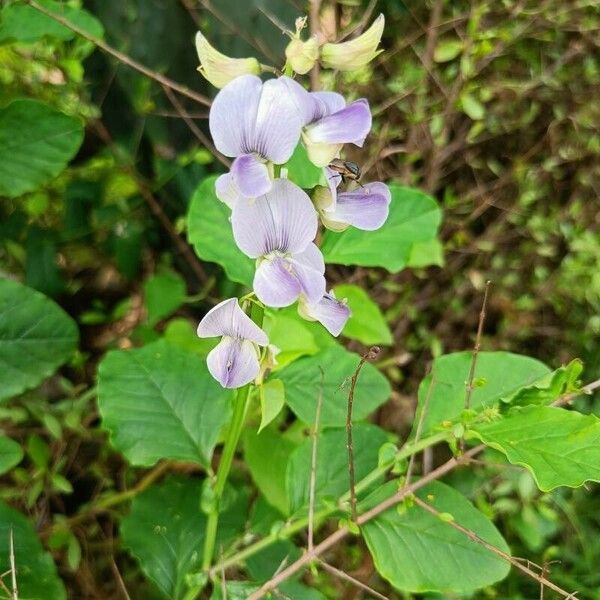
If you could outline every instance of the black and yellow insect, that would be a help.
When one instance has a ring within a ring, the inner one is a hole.
[[[361,169],[359,165],[353,162],[339,159],[334,159],[329,163],[328,168],[340,175],[343,183],[346,183],[347,180],[355,181],[361,185],[359,181],[361,174]]]

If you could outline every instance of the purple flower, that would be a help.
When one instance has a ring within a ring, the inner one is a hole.
[[[371,231],[379,228],[386,222],[389,212],[389,205],[391,201],[391,194],[388,186],[381,182],[372,182],[351,191],[343,192],[337,192],[336,186],[340,179],[338,175],[327,169],[329,189],[322,187],[316,189],[314,198],[323,223],[327,228],[336,231],[342,231],[351,226],[362,230]]]
[[[282,307],[290,305],[302,294],[309,302],[315,302],[325,293],[324,264],[323,257],[313,242],[316,235],[318,224],[318,216],[308,195],[296,185],[285,179],[275,179],[270,192],[253,200],[241,199],[234,204],[231,218],[235,243],[249,257],[259,259],[253,285],[254,291],[261,302],[272,307]]]
[[[268,338],[264,331],[249,318],[239,306],[237,298],[231,298],[221,302],[210,310],[201,321],[197,330],[198,336],[203,338],[221,336],[221,340],[209,354],[207,358],[208,369],[214,378],[225,388],[235,388],[243,386],[256,378],[260,371],[258,346],[268,346]]]
[[[307,320],[318,321],[333,335],[337,337],[340,334],[351,315],[351,311],[345,302],[337,299],[333,290],[331,290],[315,303],[310,303],[301,300],[299,304],[298,311],[301,316]]]
[[[214,99],[209,116],[209,126],[216,148],[226,156],[235,157],[230,172],[227,176],[236,186],[243,197],[256,197],[267,193],[272,187],[272,175],[266,163],[284,164],[290,158],[300,138],[302,123],[302,118],[296,102],[283,78],[269,80],[263,83],[256,75],[244,75],[234,79],[223,88]]]
[[[343,143],[353,143],[361,148],[371,128],[372,119],[367,99],[359,99],[347,105],[343,97],[339,94],[332,92],[308,92],[299,84],[293,80],[283,77],[283,82],[289,89],[303,117],[303,129],[302,138],[311,162],[318,166],[325,166],[340,153]]]

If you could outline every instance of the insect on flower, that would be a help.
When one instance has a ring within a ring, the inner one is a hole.
[[[359,182],[361,175],[361,169],[359,165],[353,162],[339,159],[334,159],[329,163],[328,168],[336,173],[340,176],[343,183],[346,183],[347,180],[356,181],[361,187],[365,187]]]

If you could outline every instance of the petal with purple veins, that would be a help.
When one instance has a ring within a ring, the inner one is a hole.
[[[365,187],[349,192],[341,192],[337,194],[337,201],[334,210],[330,211],[326,210],[321,213],[325,225],[330,226],[332,221],[333,229],[341,229],[334,224],[349,224],[359,229],[370,231],[380,228],[386,222],[389,212],[389,206],[391,199],[389,188],[381,182],[368,183]]]
[[[248,137],[254,129],[259,103],[261,97],[262,81],[256,75],[244,75],[234,79],[229,83],[218,93],[213,101],[209,115],[209,129],[216,147],[224,155],[234,157],[253,150],[247,148]]]
[[[231,167],[231,174],[234,182],[239,190],[241,195],[247,198],[254,198],[266,194],[271,188],[272,184],[266,164],[253,154],[243,154],[234,160]]]
[[[283,307],[291,305],[298,297],[302,291],[302,287],[298,277],[291,271],[290,264],[284,257],[276,257],[271,259],[266,259],[262,261],[256,270],[254,278],[253,287],[255,293],[259,300],[268,306],[275,307]]]
[[[231,338],[226,336],[219,343],[207,356],[207,366],[212,376],[225,388],[236,388],[241,387],[251,382],[258,376],[260,369],[257,350],[251,341]]]
[[[304,252],[293,255],[290,259],[293,271],[297,278],[300,284],[303,296],[310,302],[315,302],[322,297],[325,292],[326,284],[324,274],[325,266],[322,254],[315,244],[312,242]]]
[[[307,128],[307,136],[312,143],[323,144],[329,144],[352,143],[361,147],[371,128],[372,118],[367,100],[361,99],[332,114],[325,117]]]
[[[268,338],[264,331],[246,315],[239,305],[237,298],[231,298],[221,302],[210,310],[201,321],[198,327],[197,332],[198,336],[203,338],[210,337],[227,336],[238,339],[243,339],[251,341],[259,345],[264,346],[268,345]]]
[[[346,105],[345,99],[342,95],[335,92],[326,91],[311,92],[311,96],[319,101],[320,112],[314,116],[313,120],[321,119],[326,116],[342,110]]]
[[[241,197],[240,191],[235,182],[231,173],[225,173],[217,178],[215,182],[215,191],[217,198],[232,209],[235,204]]]
[[[337,299],[332,291],[329,293],[324,294],[322,298],[315,303],[300,302],[298,309],[299,313],[305,319],[318,321],[333,335],[337,337],[340,334],[351,315],[351,311],[347,304]]]
[[[237,202],[232,211],[232,223],[234,239],[239,248],[249,257],[257,258],[276,251],[284,254],[302,252],[315,238],[318,225],[318,217],[310,198],[300,187],[285,179],[275,179],[269,193],[254,200],[244,200]]]

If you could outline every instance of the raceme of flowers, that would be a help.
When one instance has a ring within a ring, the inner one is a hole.
[[[381,227],[387,219],[391,195],[385,183],[374,182],[349,190],[338,189],[343,177],[327,166],[339,156],[344,144],[362,146],[371,128],[371,114],[367,100],[361,99],[347,103],[343,96],[334,92],[308,92],[292,77],[282,76],[263,81],[256,75],[257,63],[250,59],[229,59],[211,47],[201,33],[196,40],[201,63],[200,71],[210,80],[223,84],[210,109],[209,127],[217,151],[233,159],[230,171],[216,179],[215,190],[217,197],[231,208],[231,222],[235,243],[244,254],[256,260],[252,292],[265,307],[279,308],[298,303],[298,312],[305,319],[320,322],[334,337],[340,334],[352,312],[344,300],[337,299],[333,291],[327,292],[324,259],[315,242],[320,222],[332,231],[341,231],[351,226],[368,231]],[[198,335],[202,337],[221,337],[220,341],[207,357],[209,372],[226,388],[237,388],[253,381],[261,374],[261,360],[273,360],[264,349],[269,343],[266,333],[246,315],[235,298],[229,298],[211,309],[199,324]],[[286,165],[299,143],[303,143],[310,161],[323,169],[322,184],[307,192],[287,178]],[[360,43],[354,45],[353,56],[357,62],[376,55],[383,22],[379,18],[366,33],[368,43],[361,56]],[[292,40],[299,42],[299,31]],[[335,47],[327,56],[335,56]]]

